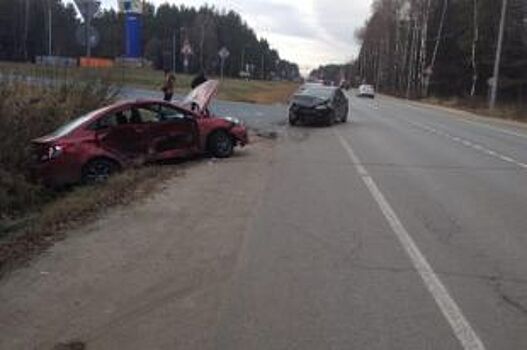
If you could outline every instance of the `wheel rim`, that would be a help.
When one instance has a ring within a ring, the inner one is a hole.
[[[112,172],[112,167],[109,163],[103,162],[95,162],[89,166],[86,171],[85,178],[86,182],[91,183],[101,183],[107,181],[110,176]]]
[[[225,155],[230,153],[232,146],[232,142],[229,136],[223,133],[222,133],[217,136],[216,141],[216,150],[218,154]]]

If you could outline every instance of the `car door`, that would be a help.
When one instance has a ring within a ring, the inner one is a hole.
[[[148,130],[146,125],[142,123],[141,118],[136,108],[132,107],[125,107],[112,111],[102,117],[96,122],[95,127],[97,131],[97,138],[99,143],[102,148],[120,158],[136,159],[144,157],[147,153],[148,137]]]
[[[189,112],[171,105],[162,103],[151,103],[141,107],[141,113],[142,115],[149,111],[151,116],[156,115],[155,120],[152,119],[150,127],[149,154],[153,159],[159,160],[185,157],[194,154],[198,151],[198,129],[197,124],[194,118]]]

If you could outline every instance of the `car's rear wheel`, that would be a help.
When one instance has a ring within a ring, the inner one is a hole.
[[[221,130],[215,132],[209,137],[208,144],[208,150],[211,155],[217,158],[225,158],[229,157],[233,154],[234,148],[234,142],[231,136],[225,131]]]
[[[83,168],[82,173],[82,182],[85,184],[95,184],[102,183],[108,180],[109,177],[119,170],[119,167],[117,163],[109,159],[103,158],[100,158],[89,161]]]

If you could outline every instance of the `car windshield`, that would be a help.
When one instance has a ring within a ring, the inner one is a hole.
[[[299,95],[309,96],[316,97],[322,99],[330,99],[333,95],[335,90],[331,88],[314,86],[309,86],[299,92]]]

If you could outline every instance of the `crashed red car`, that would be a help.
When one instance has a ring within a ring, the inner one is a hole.
[[[207,153],[219,158],[224,158],[232,155],[234,147],[238,145],[243,146],[248,143],[247,128],[236,118],[224,118],[210,114],[208,107],[218,88],[218,81],[207,81],[192,91],[182,103],[176,104],[155,100],[122,101],[97,110],[69,122],[50,134],[32,141],[34,167],[33,174],[45,184],[54,187],[82,182],[90,183],[103,181],[116,171],[134,165]]]

